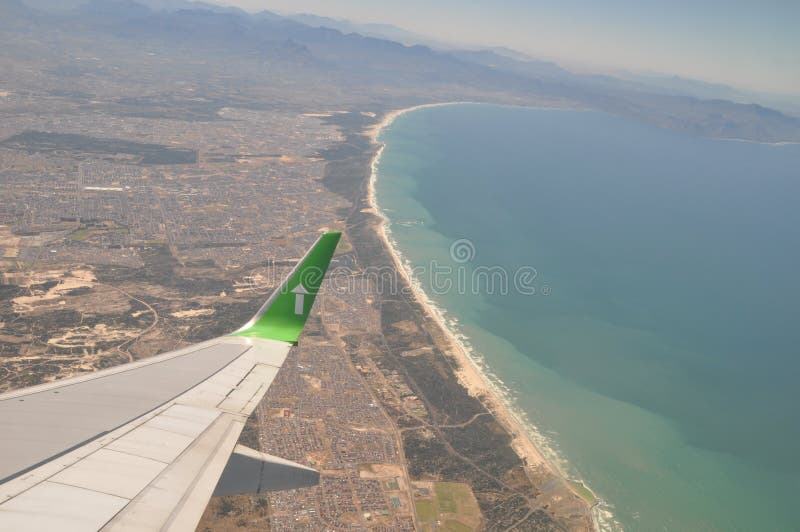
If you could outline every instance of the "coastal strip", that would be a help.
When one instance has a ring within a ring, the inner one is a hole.
[[[393,258],[395,267],[412,289],[415,297],[423,307],[428,315],[446,336],[451,347],[451,353],[458,361],[460,365],[458,374],[460,381],[473,396],[481,399],[497,418],[514,437],[514,448],[529,465],[544,465],[552,472],[563,476],[561,472],[548,461],[529,436],[528,432],[515,415],[511,413],[510,406],[500,399],[492,382],[484,376],[477,364],[469,355],[469,350],[462,339],[452,331],[442,312],[431,300],[418,281],[411,276],[408,265],[388,235],[388,219],[383,213],[377,203],[375,189],[379,162],[384,149],[378,138],[382,130],[403,114],[420,109],[460,104],[465,102],[446,102],[448,103],[426,104],[389,112],[380,123],[369,131],[370,138],[379,146],[372,163],[367,195],[370,207],[383,219],[379,231],[383,243]]]
[[[375,189],[379,165],[385,146],[379,139],[381,132],[398,118],[406,113],[426,108],[463,104],[472,102],[444,102],[440,103],[425,104],[387,112],[379,123],[366,129],[366,133],[377,147],[371,162],[366,197],[369,211],[380,217],[381,221],[377,229],[381,242],[392,258],[395,268],[413,292],[413,296],[444,337],[450,348],[447,353],[457,360],[458,366],[457,377],[469,394],[480,400],[483,404],[512,437],[511,446],[520,458],[524,460],[528,468],[542,468],[561,480],[569,490],[592,507],[592,525],[594,529],[605,528],[602,524],[612,522],[613,518],[608,509],[582,481],[569,478],[558,464],[559,458],[556,452],[546,447],[542,448],[534,441],[535,437],[545,445],[545,440],[523,413],[515,410],[510,398],[487,373],[482,360],[477,360],[466,338],[455,332],[444,311],[435,305],[419,282],[411,273],[411,267],[391,238],[388,218],[381,210],[377,202]]]

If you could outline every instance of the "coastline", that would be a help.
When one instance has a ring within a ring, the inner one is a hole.
[[[582,480],[569,478],[557,464],[555,454],[545,452],[533,441],[536,431],[524,414],[514,412],[514,408],[505,395],[485,372],[474,357],[466,341],[454,332],[443,311],[437,307],[417,281],[411,276],[402,256],[390,237],[387,225],[388,219],[377,204],[375,188],[378,166],[385,146],[377,140],[382,130],[390,125],[400,116],[412,111],[427,108],[472,103],[457,101],[421,105],[391,111],[385,114],[379,123],[366,129],[366,134],[378,148],[370,164],[370,174],[368,182],[367,198],[369,209],[382,219],[378,230],[379,238],[391,257],[396,269],[411,288],[415,297],[428,317],[437,325],[450,347],[449,354],[455,358],[459,366],[457,373],[459,381],[473,397],[478,398],[512,437],[511,446],[528,468],[542,468],[562,481],[572,492],[583,500],[591,507],[593,529],[599,529],[600,516],[596,512],[608,512],[606,508],[600,508],[602,502]]]

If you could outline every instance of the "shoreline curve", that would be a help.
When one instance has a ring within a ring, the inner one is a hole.
[[[377,202],[375,186],[378,175],[378,166],[386,144],[379,142],[380,133],[402,115],[421,109],[471,103],[476,102],[454,101],[419,105],[387,112],[377,124],[366,129],[366,134],[378,148],[370,164],[367,197],[369,207],[380,219],[379,237],[391,256],[397,270],[412,290],[415,297],[429,317],[435,322],[446,338],[451,347],[449,354],[459,362],[458,379],[471,395],[478,398],[512,437],[511,447],[526,463],[526,467],[544,467],[552,474],[562,480],[573,493],[590,503],[575,484],[579,485],[591,494],[594,499],[590,512],[595,530],[604,529],[603,523],[611,524],[615,521],[607,503],[595,494],[581,478],[570,478],[556,462],[563,461],[553,449],[542,449],[534,440],[534,435],[544,440],[540,432],[527,418],[524,413],[516,412],[508,397],[484,371],[474,357],[464,338],[453,331],[443,311],[435,305],[417,280],[412,277],[402,255],[390,237],[388,225],[390,221],[380,208]]]

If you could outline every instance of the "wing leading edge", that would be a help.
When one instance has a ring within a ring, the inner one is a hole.
[[[0,395],[0,530],[111,530],[194,529],[228,462],[248,416],[260,402],[303,328],[341,234],[325,232],[249,323],[230,335],[151,358],[82,376]],[[272,457],[259,453],[243,451],[234,456],[270,463]],[[306,481],[315,477],[305,467],[300,473]],[[253,485],[270,486],[269,479],[260,478]],[[281,463],[281,475],[285,475],[290,463]]]

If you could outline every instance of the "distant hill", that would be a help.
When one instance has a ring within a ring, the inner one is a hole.
[[[418,44],[443,49],[453,48],[454,46],[389,24],[365,23],[359,23],[344,19],[337,19],[310,14],[296,14],[294,15],[286,15],[286,18],[314,27],[324,27],[338,30],[344,33],[358,33],[364,36],[395,41],[407,45],[413,45]]]
[[[311,14],[285,15],[285,17],[310,26],[331,28],[346,33],[358,33],[365,36],[396,41],[407,45],[420,44],[436,50],[445,51],[463,59],[492,67],[530,74],[548,76],[565,75],[567,71],[555,63],[538,59],[528,54],[504,47],[484,47],[476,48],[442,41],[388,24],[371,24],[354,22],[346,19],[325,17]],[[800,117],[800,93],[794,97],[741,90],[719,83],[711,83],[677,76],[661,75],[647,75],[621,71],[609,74],[588,74],[580,76],[583,83],[613,89],[633,90],[706,99],[726,99],[740,103],[756,102],[776,107]]]
[[[45,17],[15,0],[0,0],[0,28],[22,35],[69,36],[101,46],[105,40],[135,51],[150,46],[167,52],[178,50],[213,61],[224,61],[224,57],[256,57],[271,69],[278,68],[284,79],[307,79],[307,85],[329,85],[393,107],[410,101],[452,99],[468,99],[522,104],[544,100],[598,109],[701,135],[763,141],[800,141],[800,119],[767,108],[687,95],[685,87],[672,89],[640,79],[620,79],[612,76],[574,74],[550,62],[534,60],[508,50],[441,50],[421,45],[407,45],[396,41],[349,31],[353,23],[304,15],[288,19],[269,12],[250,14],[240,10],[183,0],[90,0],[71,10],[52,11]],[[393,27],[378,25],[379,34],[397,30]],[[44,6],[53,4],[52,0],[26,0]],[[343,29],[327,27],[333,21]]]
[[[561,80],[573,78],[576,76],[552,62],[541,61],[525,58],[519,59],[490,50],[475,50],[473,51],[452,51],[450,54],[464,61],[478,64],[502,71],[511,72],[532,78],[553,79]]]

